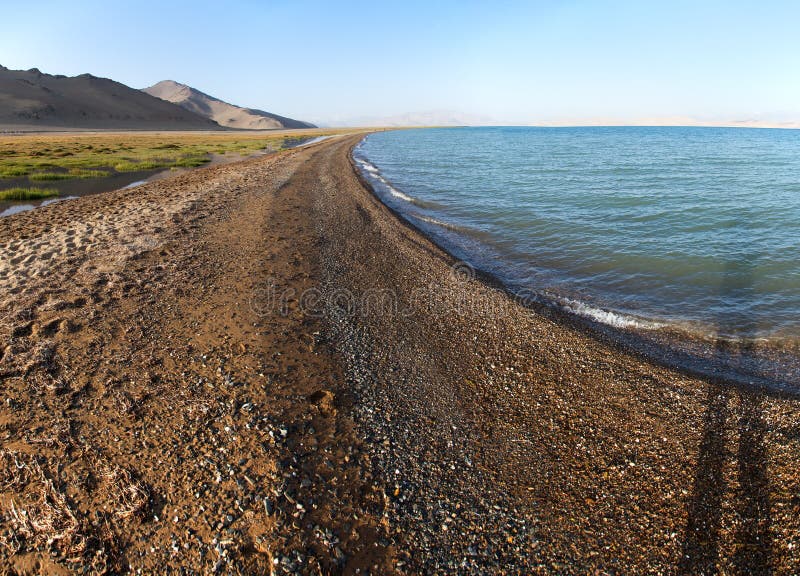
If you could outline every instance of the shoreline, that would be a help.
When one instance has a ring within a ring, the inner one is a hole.
[[[596,314],[584,313],[575,309],[589,304],[512,286],[499,275],[471,261],[469,249],[457,245],[463,236],[454,225],[438,221],[427,228],[428,218],[401,209],[404,203],[387,197],[390,193],[413,205],[422,202],[396,189],[385,177],[372,171],[376,166],[362,166],[354,151],[362,143],[363,139],[351,151],[351,163],[361,182],[399,221],[438,246],[454,260],[471,266],[483,281],[506,292],[516,302],[539,313],[559,318],[569,325],[578,326],[592,336],[615,346],[622,352],[638,354],[647,361],[697,377],[716,381],[721,384],[747,388],[795,398],[800,397],[800,352],[795,341],[767,341],[763,338],[745,339],[692,331],[678,324],[657,319],[632,317],[612,309],[596,308],[594,312],[607,313],[632,322],[641,321],[653,327],[621,326],[597,318]],[[376,178],[389,191],[379,190],[372,178]],[[443,227],[455,240],[446,233],[437,233],[437,225]]]
[[[197,170],[135,189],[97,195],[0,220],[0,298],[0,376],[7,400],[0,404],[1,457],[18,464],[18,477],[4,479],[0,500],[4,544],[0,558],[19,572],[105,565],[115,572],[187,567],[200,571],[351,573],[420,573],[751,572],[796,573],[800,562],[793,550],[800,545],[800,405],[791,399],[726,387],[663,368],[517,303],[503,289],[460,267],[445,252],[398,217],[361,183],[350,154],[362,135],[351,135],[271,156]],[[13,509],[41,516],[44,501],[57,503],[48,513],[69,529],[48,545],[48,534],[24,523]]]
[[[359,320],[343,330],[342,341],[356,339],[363,344],[352,352],[352,371],[364,370],[364,364],[393,365],[371,376],[373,382],[387,382],[381,387],[387,394],[392,384],[399,387],[396,403],[404,403],[403,397],[425,398],[424,404],[404,416],[412,422],[415,417],[435,409],[427,404],[441,404],[440,394],[452,393],[453,408],[448,402],[433,419],[423,419],[423,428],[436,421],[452,419],[454,411],[471,423],[463,428],[458,425],[459,435],[469,435],[469,430],[508,428],[511,444],[506,444],[504,453],[500,447],[484,448],[488,453],[495,452],[495,459],[483,471],[493,470],[492,482],[508,482],[510,492],[516,492],[521,484],[530,483],[525,490],[538,492],[542,499],[534,498],[528,502],[552,505],[567,493],[574,493],[576,486],[569,487],[571,482],[583,487],[577,493],[589,494],[591,502],[571,501],[574,508],[568,506],[551,518],[553,524],[544,530],[552,540],[546,539],[550,546],[543,555],[552,558],[556,542],[576,532],[574,526],[561,525],[561,529],[554,529],[554,525],[568,518],[593,516],[591,509],[598,504],[596,495],[607,489],[606,498],[613,492],[619,495],[618,505],[625,509],[635,493],[641,495],[638,515],[646,507],[657,506],[658,496],[644,496],[648,485],[656,492],[663,491],[663,476],[652,485],[646,474],[639,477],[640,485],[629,485],[630,492],[618,492],[621,486],[611,487],[595,474],[604,472],[604,467],[597,468],[597,459],[604,462],[614,461],[612,445],[627,446],[622,452],[654,455],[659,454],[671,463],[659,467],[661,471],[679,468],[678,476],[696,473],[694,479],[681,481],[674,475],[666,484],[674,486],[685,485],[685,492],[689,497],[685,507],[674,508],[674,502],[659,511],[655,517],[669,525],[667,542],[662,540],[663,552],[671,548],[675,565],[683,563],[686,571],[702,571],[707,553],[713,549],[715,554],[725,556],[723,540],[698,536],[704,530],[718,530],[720,534],[734,528],[721,519],[717,525],[709,516],[713,498],[725,499],[724,493],[736,484],[742,492],[731,501],[742,503],[761,499],[762,504],[769,500],[770,487],[758,475],[768,468],[766,457],[767,449],[785,454],[783,443],[771,435],[780,425],[763,423],[770,418],[765,415],[778,406],[796,411],[796,402],[780,395],[774,396],[755,390],[746,390],[726,387],[717,382],[701,379],[643,360],[640,355],[587,334],[572,321],[562,323],[518,306],[503,287],[490,278],[488,284],[463,278],[459,270],[451,271],[454,259],[420,233],[414,225],[400,217],[360,182],[370,199],[361,197],[349,211],[340,210],[336,221],[348,231],[348,236],[362,238],[357,245],[370,247],[368,252],[363,247],[347,255],[348,262],[366,261],[378,269],[372,269],[363,264],[350,285],[354,293],[369,294],[369,290],[378,287],[406,291],[406,300],[398,294],[404,305],[418,310],[417,321],[372,313],[368,309],[353,313]],[[716,451],[725,452],[726,442],[721,439],[728,436],[732,410],[742,415],[750,428],[740,431],[741,442],[755,442],[747,447],[740,446],[740,456],[747,456],[757,468],[737,479],[728,479],[715,487],[708,474],[726,474],[724,461],[717,461]],[[561,488],[565,493],[551,487],[540,492],[542,469],[534,473],[528,469],[531,462],[543,463],[546,469],[554,465],[558,468],[561,458],[568,467],[583,473]],[[663,560],[654,564],[626,564],[617,557],[605,557],[606,564],[585,563],[586,557],[580,554],[572,557],[575,563],[571,566],[596,567],[626,566],[625,571],[645,571],[657,566],[661,569],[671,564]],[[418,283],[420,277],[425,280],[423,286],[430,286],[433,277],[435,306],[420,305],[414,290],[404,287],[405,283]],[[583,464],[578,454],[553,449],[561,444],[561,434],[582,439],[577,445],[593,455]],[[750,570],[757,571],[765,569],[765,558],[770,557],[769,564],[776,566],[773,552],[756,546],[751,557]],[[573,417],[556,425],[556,436],[541,436],[542,423],[549,421],[553,427],[553,416],[545,407],[548,406],[557,414],[572,413]],[[609,540],[615,544],[625,540],[632,549],[640,549],[633,556],[643,552],[640,539],[618,533]],[[426,377],[412,385],[407,380],[420,377],[424,366],[433,376],[436,388],[430,389],[423,384]],[[394,438],[404,449],[424,460],[419,450],[400,437]],[[507,467],[510,454],[515,452],[527,454],[518,461],[517,468]],[[339,266],[335,284],[340,289],[349,274]],[[773,431],[753,438],[750,434],[761,426]],[[444,551],[453,545],[443,534],[439,540]],[[458,477],[449,476],[441,483],[464,484]],[[641,536],[653,545],[660,539],[657,533],[651,532],[651,537]],[[763,518],[750,518],[746,522],[754,522],[762,529],[766,526]],[[607,519],[596,518],[594,525],[608,528]],[[364,336],[364,324],[380,326]],[[598,536],[591,528],[584,536],[590,540]],[[750,447],[757,445],[764,453],[750,453]],[[385,262],[391,253],[393,259],[401,259],[402,263]],[[640,428],[635,423],[643,418],[649,422]],[[558,397],[570,398],[567,405],[557,401]],[[749,405],[754,402],[760,407],[756,414]],[[487,436],[501,444],[494,431]],[[742,537],[742,533],[728,541],[728,545]],[[608,436],[596,437],[598,428]],[[411,351],[404,350],[413,342],[417,344]],[[671,444],[666,453],[664,444],[668,438]],[[361,213],[360,220],[347,215]],[[673,513],[678,513],[671,521],[665,518]],[[612,405],[614,414],[610,416],[606,412]],[[787,480],[785,475],[777,474],[783,483]],[[466,301],[470,303],[465,309],[459,306]],[[664,437],[658,438],[658,430],[663,430]],[[779,524],[773,514],[769,521]],[[374,257],[371,252],[388,255]],[[475,463],[470,456],[463,461]],[[467,473],[467,469],[459,468],[459,473]],[[737,409],[731,403],[741,402]],[[451,305],[442,307],[442,300]],[[404,465],[414,458],[405,458]],[[488,407],[495,404],[497,412]],[[355,379],[365,379],[363,373]],[[475,418],[475,412],[485,414]],[[593,450],[587,448],[592,445],[598,446]],[[566,564],[560,570],[568,571]],[[359,182],[363,178],[356,172]],[[417,340],[410,336],[416,332]],[[508,561],[514,562],[512,553]],[[364,355],[372,360],[365,362]],[[507,418],[516,423],[504,422]],[[763,537],[768,530],[758,534]],[[385,357],[396,358],[393,362]],[[542,545],[531,543],[535,548]],[[564,506],[569,499],[561,501]],[[347,162],[353,163],[350,155]],[[398,339],[403,345],[398,348]],[[477,348],[477,357],[472,355]],[[499,413],[505,415],[498,420]],[[651,434],[650,441],[644,439]],[[619,404],[611,398],[618,398]]]

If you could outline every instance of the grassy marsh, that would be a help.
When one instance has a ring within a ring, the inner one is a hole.
[[[34,200],[50,198],[58,196],[60,192],[56,189],[50,188],[35,188],[15,187],[8,189],[0,190],[0,201],[15,201]]]
[[[56,187],[60,181],[80,179],[100,179],[125,173],[164,169],[193,168],[209,163],[215,155],[234,159],[260,152],[278,152],[302,140],[327,134],[347,132],[343,130],[308,129],[301,130],[266,132],[163,132],[32,134],[0,136],[0,190],[37,182],[53,182]]]
[[[74,168],[64,172],[36,172],[28,174],[28,179],[32,181],[53,181],[75,179],[102,178],[110,175],[109,171],[105,170],[100,170],[80,169]]]

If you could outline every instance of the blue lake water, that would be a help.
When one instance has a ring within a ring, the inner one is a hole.
[[[494,127],[387,131],[369,135],[354,151],[358,166],[385,202],[460,258],[496,276],[513,290],[528,290],[571,312],[618,329],[639,331],[678,330],[700,338],[792,349],[800,339],[800,131],[722,128],[632,127],[550,128]]]

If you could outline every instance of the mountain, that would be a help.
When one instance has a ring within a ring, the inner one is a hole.
[[[0,129],[97,129],[220,130],[219,125],[205,117],[115,81],[86,74],[73,77],[45,74],[34,68],[28,71],[12,70],[0,66]]]
[[[165,80],[142,90],[148,94],[166,100],[194,113],[211,119],[225,127],[240,129],[311,128],[317,127],[315,125],[259,110],[245,108],[233,105],[206,94],[189,86],[169,80]]]

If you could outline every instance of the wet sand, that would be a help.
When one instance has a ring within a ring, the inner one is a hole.
[[[201,573],[589,573],[797,573],[800,569],[800,406],[796,399],[693,378],[651,363],[590,335],[567,320],[518,305],[503,291],[483,281],[390,213],[359,181],[348,155],[360,136],[348,136],[265,157],[192,171],[130,190],[90,196],[0,219],[0,374],[1,386],[0,557],[12,573],[56,572],[85,567],[97,572],[162,572],[183,567]]]

